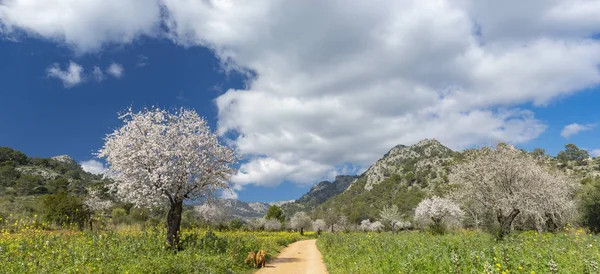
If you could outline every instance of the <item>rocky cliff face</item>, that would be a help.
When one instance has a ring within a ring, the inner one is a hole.
[[[365,172],[366,183],[363,189],[370,190],[376,185],[395,174],[404,176],[409,183],[420,180],[427,180],[428,184],[442,182],[447,172],[447,168],[451,162],[455,153],[450,149],[444,146],[435,139],[425,139],[412,146],[399,145],[393,148]]]

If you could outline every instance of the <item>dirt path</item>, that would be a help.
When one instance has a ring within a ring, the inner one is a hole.
[[[277,273],[294,274],[299,273],[322,274],[328,273],[322,259],[321,254],[317,248],[316,244],[316,240],[302,240],[294,243],[282,250],[278,257],[273,259],[267,263],[265,267],[256,272],[256,274],[273,274]]]

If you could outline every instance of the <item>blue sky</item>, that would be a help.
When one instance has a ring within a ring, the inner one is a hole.
[[[440,1],[435,4],[418,1],[380,1],[369,6],[365,3],[325,4],[320,1],[293,2],[262,0],[252,4],[231,0],[192,1],[164,0],[132,1],[104,0],[60,0],[35,1],[11,0],[0,3],[0,145],[12,147],[33,156],[46,157],[67,154],[79,162],[94,160],[92,153],[102,146],[102,138],[120,124],[116,113],[130,106],[137,109],[147,106],[195,108],[221,136],[231,138],[245,158],[232,181],[237,197],[246,201],[272,201],[296,199],[321,180],[332,180],[335,175],[360,173],[396,144],[412,144],[424,138],[435,138],[453,149],[461,149],[500,139],[530,150],[540,146],[553,156],[569,142],[591,151],[599,149],[600,53],[600,5],[589,1],[532,1],[529,7],[519,7],[519,1]]]

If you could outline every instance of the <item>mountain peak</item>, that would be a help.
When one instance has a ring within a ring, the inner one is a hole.
[[[421,171],[425,169],[430,170],[431,168],[438,169],[442,167],[453,155],[453,151],[443,145],[437,139],[424,139],[410,146],[398,145],[393,148],[387,153],[365,172],[367,182],[365,186],[365,190],[371,190],[374,185],[378,184],[393,174],[401,174],[410,172],[413,173],[417,170]]]

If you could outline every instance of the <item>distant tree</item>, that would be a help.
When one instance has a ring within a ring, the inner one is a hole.
[[[466,208],[475,207],[475,211],[493,214],[498,223],[498,237],[502,238],[510,232],[513,222],[519,215],[534,220],[539,230],[549,223],[559,224],[567,222],[573,216],[574,206],[573,197],[576,186],[575,182],[561,171],[551,169],[541,165],[530,155],[522,152],[509,145],[500,143],[495,147],[485,147],[481,149],[472,151],[466,155],[465,161],[456,165],[450,175],[450,184],[457,187],[453,195],[454,200],[460,203]]]
[[[126,124],[107,136],[103,148],[99,150],[99,156],[106,159],[108,166],[107,174],[115,181],[110,186],[116,193],[118,197],[137,206],[154,206],[168,204],[169,208],[167,216],[167,242],[173,250],[177,248],[180,238],[180,228],[184,201],[200,200],[214,194],[217,190],[228,188],[228,179],[234,171],[232,167],[236,160],[236,156],[233,150],[220,144],[216,135],[211,132],[206,121],[193,110],[183,109],[172,112],[156,108],[135,113],[130,109],[120,117]]]
[[[384,226],[380,221],[376,221],[371,224],[371,231],[380,232],[383,230]]]
[[[93,222],[92,224],[93,219],[92,217],[94,213],[99,213],[98,217],[102,216],[104,212],[105,212],[114,205],[112,201],[103,196],[99,190],[92,189],[90,188],[86,197],[83,202],[86,207],[87,207],[90,230],[93,230]]]
[[[369,219],[365,219],[360,222],[360,227],[362,231],[366,232],[371,230],[371,223]]]
[[[285,220],[285,216],[281,208],[276,205],[272,205],[268,210],[267,215],[266,213],[265,219],[269,220],[270,219],[276,219],[280,221],[282,224]]]
[[[434,197],[425,199],[419,203],[416,209],[414,218],[416,223],[424,226],[428,226],[436,233],[444,233],[447,224],[454,222],[460,222],[463,215],[462,210],[455,203],[448,199],[434,196]]]
[[[561,162],[566,164],[566,163],[570,161],[574,161],[579,165],[583,164],[584,160],[588,158],[589,158],[589,153],[585,150],[579,149],[576,145],[572,144],[567,144],[564,151],[560,151],[557,155],[557,159]]]
[[[312,221],[310,217],[304,212],[298,212],[293,215],[293,216],[290,221],[290,227],[299,231],[301,235],[304,235],[304,230],[310,228],[312,224]]]
[[[383,223],[389,226],[394,233],[399,227],[396,227],[399,225],[403,223],[402,220],[403,214],[400,213],[397,206],[395,205],[391,205],[393,206],[386,206],[381,210],[379,214]]]
[[[227,208],[216,203],[205,203],[201,205],[195,207],[195,209],[199,214],[202,219],[207,223],[217,227],[220,232],[224,228],[226,224],[231,218],[231,212]]]
[[[537,159],[541,159],[545,158],[546,154],[545,150],[540,148],[535,148],[531,153],[533,157]]]
[[[312,223],[312,227],[313,231],[317,232],[317,234],[319,234],[327,228],[327,225],[325,221],[321,219],[317,219]]]
[[[278,231],[282,228],[282,224],[279,220],[275,219],[266,219],[264,225],[265,230],[270,231]]]
[[[325,218],[323,218],[329,228],[329,229],[331,232],[335,232],[334,230],[334,226],[339,223],[340,219],[340,215],[336,210],[332,208],[328,208],[324,217]]]
[[[229,227],[232,229],[237,230],[243,227],[244,223],[243,222],[240,218],[233,218],[229,223]]]
[[[266,218],[256,218],[251,220],[248,223],[248,228],[251,230],[257,231],[261,231],[265,229]]]

